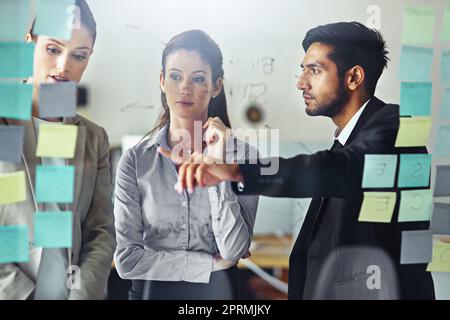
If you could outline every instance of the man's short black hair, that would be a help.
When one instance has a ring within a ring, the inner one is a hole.
[[[339,76],[341,79],[345,72],[356,65],[360,65],[365,70],[365,87],[370,97],[374,94],[376,85],[381,75],[389,60],[386,44],[380,32],[374,29],[370,29],[358,22],[339,22],[316,27],[308,31],[302,43],[303,48],[306,52],[311,45],[316,42],[322,43],[333,47],[333,51],[328,57],[337,64]]]

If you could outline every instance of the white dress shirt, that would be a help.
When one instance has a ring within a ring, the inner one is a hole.
[[[335,141],[337,139],[342,146],[346,146],[345,145],[352,132],[362,113],[370,100],[369,98],[363,105],[353,116],[344,128],[339,132],[339,131],[338,127],[335,132],[334,137]]]

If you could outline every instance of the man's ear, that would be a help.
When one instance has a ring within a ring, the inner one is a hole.
[[[33,42],[33,37],[30,32],[28,32],[25,37],[25,39],[26,43],[30,43]]]
[[[216,81],[214,85],[214,86],[213,93],[212,91],[214,97],[219,95],[223,87],[223,80],[220,76]]]
[[[361,66],[357,65],[347,71],[347,81],[348,87],[351,91],[355,91],[364,83],[365,79],[365,72],[364,70]]]

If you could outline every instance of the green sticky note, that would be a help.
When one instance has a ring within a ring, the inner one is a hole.
[[[444,126],[439,126],[437,134],[437,136],[434,155],[441,157],[445,157],[450,156],[450,126],[446,126],[442,125]]]
[[[0,0],[0,41],[23,41],[26,33],[28,32],[30,13],[30,0]]]
[[[73,158],[75,152],[77,136],[77,126],[64,124],[51,124],[41,123],[39,126],[39,133],[36,156],[41,157],[52,157]]]
[[[401,191],[401,199],[398,220],[399,222],[418,221],[429,221],[431,217],[433,207],[433,203],[432,199],[433,197],[432,190],[428,189],[424,190],[405,190]]]
[[[6,226],[0,226],[0,263],[29,262],[29,251],[28,240],[29,234],[27,225],[8,225]]]
[[[31,116],[32,104],[32,99],[33,87],[31,84],[15,83],[0,83],[0,117],[10,118],[14,119],[23,120],[30,120]]]
[[[71,37],[72,30],[80,24],[80,13],[74,5],[75,0],[36,0],[36,19],[34,29],[35,34],[48,36],[56,39],[69,40]]]
[[[432,272],[450,272],[450,237],[441,237],[435,238],[433,242],[432,260],[427,267],[427,271]]]
[[[427,116],[431,115],[432,84],[431,82],[402,82],[401,85],[400,110],[400,115],[403,116],[411,115],[412,116]]]
[[[75,170],[74,166],[54,166],[38,165],[36,168],[36,199],[38,203],[47,203],[51,202],[62,203],[70,203],[73,201],[74,187],[74,180]]]
[[[398,187],[402,188],[405,187],[429,187],[432,156],[429,154],[400,154],[400,164],[398,182]]]
[[[450,120],[450,87],[447,87],[443,92],[440,109],[440,112],[439,117],[442,119],[446,119]]]
[[[400,124],[395,144],[395,147],[424,146],[427,144],[429,137],[432,121],[431,117],[401,117],[400,120]]]
[[[391,221],[396,201],[396,192],[364,192],[364,198],[360,212],[358,221],[367,222],[373,222],[388,223]]]
[[[441,61],[441,82],[445,84],[446,84],[450,83],[450,50],[447,50],[442,52]]]
[[[34,43],[16,42],[0,42],[0,77],[7,78],[27,78],[33,75],[34,47]]]
[[[443,25],[441,35],[441,41],[444,42],[450,42],[450,5],[448,5],[445,10],[444,13]]]
[[[36,212],[34,218],[35,218],[34,227],[34,241],[36,247],[53,248],[68,248],[72,246],[72,212],[68,211],[53,212],[47,211],[42,212]]]
[[[395,176],[397,161],[397,155],[374,155],[366,154],[365,157],[363,178],[362,185],[363,188],[374,188],[393,187],[394,185]]]
[[[25,175],[24,171],[17,171],[19,172],[5,173],[0,174],[0,205],[4,205],[16,203],[21,202],[26,200],[26,184]]]
[[[404,10],[402,35],[401,39],[403,44],[408,44],[431,45],[433,42],[433,37],[434,29],[436,21],[436,10],[434,7],[422,6],[407,6]]]
[[[424,48],[408,46],[402,46],[401,53],[399,71],[399,79],[407,81],[431,81],[431,71],[433,56],[433,48]]]

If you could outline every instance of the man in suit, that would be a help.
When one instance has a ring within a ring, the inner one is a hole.
[[[306,53],[302,63],[303,72],[296,87],[303,92],[307,115],[329,117],[337,127],[333,145],[330,150],[321,151],[311,155],[299,155],[289,159],[279,158],[279,172],[270,176],[261,175],[261,169],[267,166],[267,159],[257,164],[210,164],[187,161],[180,166],[178,185],[180,190],[213,185],[223,180],[234,181],[234,191],[239,194],[257,194],[275,197],[309,197],[313,198],[290,257],[288,298],[293,299],[434,299],[434,287],[430,273],[426,273],[426,264],[400,265],[401,231],[406,230],[428,229],[428,222],[397,223],[399,200],[397,200],[391,223],[358,222],[358,218],[363,198],[362,180],[365,154],[426,153],[426,148],[394,148],[399,123],[399,106],[385,103],[374,96],[377,82],[388,62],[386,46],[380,33],[356,22],[322,25],[307,32],[302,44]],[[160,150],[166,156],[171,157],[170,151]],[[194,153],[191,159],[198,159]],[[172,160],[179,161],[175,155]],[[374,276],[379,278],[374,282]]]

